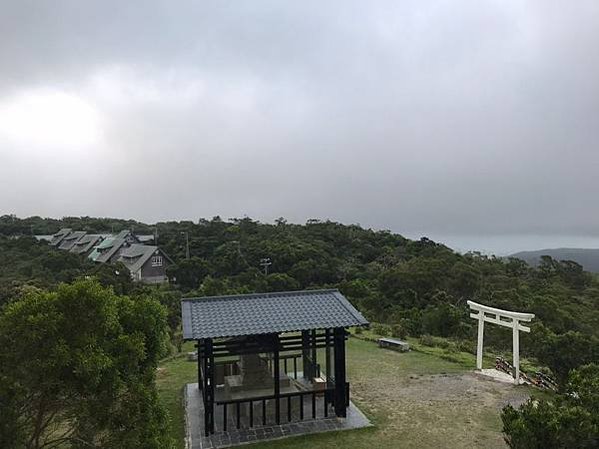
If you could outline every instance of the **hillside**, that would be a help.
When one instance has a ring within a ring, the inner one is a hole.
[[[513,254],[509,256],[523,260],[532,266],[537,266],[542,255],[547,255],[556,260],[570,260],[578,263],[587,271],[595,273],[599,273],[599,249],[577,248],[559,248],[555,249],[546,249],[534,251],[524,251]]]
[[[314,219],[300,225],[279,219],[274,223],[261,223],[250,218],[223,220],[219,218],[163,222],[150,225],[124,220],[85,217],[61,219],[0,217],[0,346],[8,350],[0,352],[0,387],[19,392],[25,377],[30,391],[37,394],[40,378],[63,383],[62,398],[72,391],[72,382],[63,382],[65,370],[72,370],[73,362],[66,360],[63,367],[45,354],[77,354],[81,346],[97,341],[112,348],[113,335],[103,330],[122,309],[123,330],[149,335],[135,352],[126,345],[124,358],[116,349],[108,366],[116,366],[125,378],[145,378],[144,384],[128,384],[126,394],[143,395],[143,406],[125,409],[119,395],[109,405],[121,408],[128,427],[99,424],[95,434],[136,439],[140,421],[147,435],[168,439],[166,425],[170,425],[170,434],[182,443],[181,385],[197,378],[197,365],[186,361],[184,354],[194,346],[182,342],[180,297],[191,297],[336,287],[372,322],[372,334],[404,338],[445,352],[435,357],[379,350],[370,342],[351,340],[348,344],[348,375],[352,384],[352,399],[361,406],[377,427],[338,435],[314,436],[289,443],[270,442],[268,448],[372,447],[395,448],[400,440],[408,447],[440,447],[446,442],[453,447],[504,447],[499,416],[502,406],[511,402],[513,387],[500,391],[494,383],[482,383],[466,372],[473,366],[477,327],[466,305],[467,298],[496,307],[536,314],[529,334],[522,334],[520,354],[534,366],[548,371],[560,385],[568,385],[570,373],[583,368],[590,383],[595,380],[587,365],[599,360],[599,277],[593,277],[577,263],[544,258],[536,268],[521,260],[500,258],[473,253],[461,254],[428,239],[410,240],[398,234]],[[78,255],[62,252],[25,234],[47,234],[68,224],[77,229],[116,232],[126,227],[154,231],[160,247],[174,260],[167,273],[171,281],[158,287],[134,283],[125,269],[107,264],[94,265]],[[10,424],[23,429],[23,435],[30,435],[36,404],[19,393],[9,407],[0,405],[0,412],[10,410]],[[490,355],[511,353],[512,333],[497,325],[485,328],[485,347]],[[153,357],[140,374],[141,362],[119,364],[133,353],[143,355],[147,344]],[[112,303],[115,312],[83,314],[77,307],[90,303],[93,311]],[[13,429],[0,425],[0,447],[23,448],[4,444],[3,434],[14,440]],[[147,321],[134,319],[137,307],[157,313]],[[172,447],[119,444],[104,447]],[[545,415],[533,422],[549,422],[554,418]],[[40,360],[58,368],[52,371],[39,364]],[[59,410],[78,406],[73,402],[60,405]],[[33,404],[26,416],[21,413],[22,406]],[[81,422],[90,422],[90,416],[81,412]],[[519,419],[513,408],[506,419]],[[59,426],[70,425],[55,414]],[[79,326],[72,331],[61,323]],[[265,267],[260,263],[267,257],[271,263]],[[94,363],[104,363],[104,358],[96,356]],[[167,357],[159,367],[157,357]],[[170,415],[163,414],[162,405],[169,409]],[[583,416],[580,421],[595,425]]]

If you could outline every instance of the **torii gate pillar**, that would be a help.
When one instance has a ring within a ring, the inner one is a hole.
[[[470,313],[471,317],[478,320],[477,362],[477,369],[482,370],[484,330],[484,323],[486,322],[512,328],[513,338],[513,353],[514,381],[517,386],[519,384],[520,376],[519,343],[519,331],[530,332],[530,328],[520,324],[521,321],[528,322],[534,318],[534,314],[514,312],[490,307],[470,301],[467,302],[471,310],[478,313]]]

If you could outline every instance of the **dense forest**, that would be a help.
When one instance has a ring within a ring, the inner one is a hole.
[[[167,222],[149,225],[129,220],[78,217],[59,220],[34,217],[22,220],[12,216],[2,216],[0,220],[2,254],[0,280],[3,290],[21,288],[30,285],[44,287],[103,271],[81,258],[51,249],[26,237],[32,234],[52,234],[64,226],[91,232],[116,232],[123,229],[134,229],[137,233],[157,234],[159,246],[177,263],[169,268],[169,275],[175,282],[169,289],[187,295],[200,295],[291,290],[304,288],[337,287],[374,322],[403,328],[402,332],[414,336],[428,334],[446,337],[466,337],[472,335],[473,326],[466,313],[466,300],[471,299],[488,305],[536,313],[535,329],[560,335],[571,331],[599,338],[599,281],[575,262],[559,261],[545,257],[535,269],[517,259],[505,259],[473,253],[459,254],[445,246],[425,238],[413,241],[387,231],[378,231],[328,221],[310,220],[304,225],[291,224],[280,218],[273,224],[263,224],[248,218],[225,221],[217,217],[210,220]],[[511,336],[499,329],[489,335],[490,343],[502,344],[502,335],[508,342]],[[266,275],[260,261],[266,258],[271,262]],[[188,237],[190,258],[185,258]],[[7,299],[8,291],[0,297]]]
[[[476,332],[474,320],[470,319],[466,304],[468,299],[492,306],[536,314],[531,333],[522,336],[522,353],[550,371],[565,391],[573,369],[599,360],[599,281],[575,262],[543,257],[537,267],[531,267],[521,260],[497,258],[476,253],[460,254],[443,245],[424,238],[414,241],[388,231],[379,231],[328,221],[310,220],[304,225],[292,224],[281,218],[271,225],[247,218],[224,220],[218,217],[196,221],[166,222],[149,225],[129,220],[79,217],[58,220],[35,217],[22,219],[4,215],[0,221],[0,303],[7,309],[34,292],[54,291],[60,283],[91,277],[117,294],[137,298],[150,298],[164,307],[169,330],[171,352],[180,346],[180,297],[330,287],[339,288],[377,327],[379,333],[400,336],[437,336],[461,342],[461,348],[473,351]],[[137,233],[157,235],[157,244],[176,262],[169,269],[170,285],[155,287],[133,285],[124,268],[105,265],[95,266],[82,257],[52,249],[32,236],[52,234],[63,227],[100,233],[130,229]],[[511,333],[490,325],[485,335],[486,344],[499,352],[511,349]],[[185,255],[189,243],[189,258]],[[270,265],[261,264],[267,258]]]

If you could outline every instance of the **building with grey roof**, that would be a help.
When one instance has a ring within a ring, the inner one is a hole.
[[[90,253],[89,252],[88,258],[94,262],[98,261],[99,256],[107,249],[111,247],[114,241],[115,237],[111,235],[109,235],[95,245]]]
[[[103,242],[96,246],[90,255],[90,257],[94,262],[103,263],[114,263],[119,257],[121,252],[130,245],[127,240],[122,238],[112,237],[104,240]]]
[[[87,256],[97,244],[101,242],[103,238],[101,235],[95,234],[86,234],[80,239],[76,242],[70,250],[70,252]]]
[[[73,247],[81,238],[85,236],[86,232],[84,231],[74,231],[69,234],[63,238],[57,247],[61,250],[70,251]]]
[[[346,378],[346,358],[345,343],[348,327],[367,326],[368,322],[338,290],[307,290],[302,291],[233,295],[182,299],[182,323],[184,340],[197,340],[198,354],[198,386],[202,396],[200,430],[208,443],[213,437],[221,441],[231,438],[230,431],[275,426],[294,421],[316,421],[334,415],[340,422],[348,417],[347,410],[350,405],[349,394],[350,386]]]
[[[121,250],[117,261],[124,264],[130,272],[133,279],[140,282],[149,283],[153,284],[167,282],[166,268],[173,262],[161,249],[156,246],[137,244],[133,244]]]
[[[182,301],[183,337],[187,339],[217,338],[299,331],[306,330],[368,325],[368,321],[360,314],[338,290],[333,289],[316,290],[220,296],[197,298],[187,298]]]
[[[56,247],[60,244],[63,239],[72,232],[72,228],[63,228],[53,235],[51,240],[49,244]]]
[[[128,243],[130,244],[141,243],[138,237],[135,235],[129,230],[121,230],[116,236],[117,239],[123,239]]]

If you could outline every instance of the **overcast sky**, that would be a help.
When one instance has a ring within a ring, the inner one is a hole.
[[[248,216],[269,222],[281,215],[294,222],[323,218],[392,230],[414,238],[425,234],[461,249],[480,249],[501,252],[545,246],[599,246],[599,4],[596,0],[394,1],[162,1],[0,1],[0,213],[51,216],[79,215],[129,217],[147,221]]]

